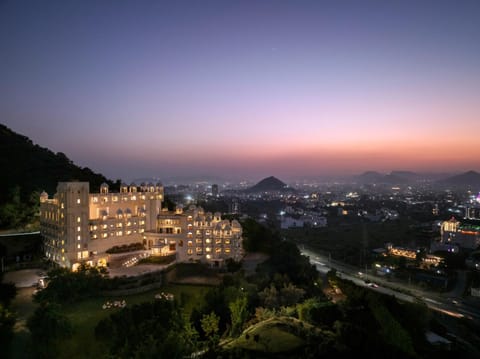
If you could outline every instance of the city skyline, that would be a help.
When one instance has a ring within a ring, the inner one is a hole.
[[[269,175],[285,178],[358,174],[366,170],[380,171],[409,170],[420,172],[457,172],[479,169],[480,147],[476,146],[480,125],[480,20],[480,3],[473,1],[452,2],[444,1],[405,1],[387,4],[380,1],[250,1],[234,2],[212,1],[161,2],[151,1],[56,2],[27,2],[0,3],[0,47],[3,55],[0,59],[0,121],[43,147],[65,154],[78,165],[89,167],[113,179],[131,180],[143,177],[199,176],[206,175],[260,179]]]

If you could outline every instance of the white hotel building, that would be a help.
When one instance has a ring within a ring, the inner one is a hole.
[[[44,253],[47,258],[63,267],[74,268],[81,263],[104,266],[110,260],[107,250],[115,246],[141,243],[154,255],[176,254],[177,261],[198,261],[207,262],[218,266],[227,258],[241,259],[242,251],[242,229],[238,221],[221,220],[220,214],[205,213],[202,209],[193,207],[186,211],[178,209],[173,213],[161,208],[164,197],[163,185],[159,184],[121,186],[120,192],[110,193],[107,184],[101,184],[100,193],[89,193],[89,182],[60,182],[57,187],[57,192],[51,200],[45,191],[40,196],[40,218],[41,234],[44,240]]]

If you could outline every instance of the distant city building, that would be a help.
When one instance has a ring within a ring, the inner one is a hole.
[[[449,251],[456,252],[455,248],[460,248],[469,250],[478,248],[480,244],[480,221],[471,221],[465,220],[462,222],[453,217],[450,220],[442,222],[440,232],[440,241],[432,242],[431,251],[438,250],[443,247],[446,248],[453,248]]]
[[[236,198],[232,198],[229,205],[229,212],[232,214],[240,214],[240,204],[238,199]]]
[[[218,197],[219,192],[219,188],[217,184],[213,184],[211,190],[212,188],[212,196],[214,197]]]
[[[161,208],[164,197],[163,186],[158,183],[137,186],[133,184],[129,186],[122,184],[119,193],[110,193],[107,184],[101,184],[100,193],[89,193],[89,182],[60,182],[57,187],[57,192],[52,199],[44,191],[40,196],[40,229],[43,240],[44,253],[47,258],[61,266],[74,269],[81,263],[104,266],[108,263],[109,255],[105,252],[113,247],[137,243],[145,245],[153,254],[170,254],[175,253],[179,261],[190,259],[188,247],[189,240],[194,237],[194,230],[200,229],[207,236],[207,228],[212,237],[204,237],[206,245],[208,240],[213,241],[211,247],[205,245],[204,255],[195,258],[206,261],[211,259],[212,263],[232,257],[239,259],[240,254],[242,229],[238,222],[221,221],[218,214],[210,218],[205,214],[205,221],[192,221],[194,213],[180,209],[173,212]],[[203,212],[198,208],[196,219]],[[222,240],[221,246],[216,242],[218,238]],[[158,246],[162,240],[162,246]]]
[[[281,223],[280,225],[281,229],[297,228],[301,228],[304,227],[304,221],[300,219],[296,219],[289,216],[281,216]]]

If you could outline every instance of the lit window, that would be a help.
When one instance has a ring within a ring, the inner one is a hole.
[[[79,203],[80,205],[81,201],[78,197],[77,202],[78,205]]]
[[[79,234],[77,237],[78,242],[79,241],[81,240],[81,236]]]
[[[79,225],[77,228],[78,233],[79,232],[81,231],[81,227]]]
[[[211,239],[209,238],[208,238],[205,240],[207,244],[211,243]]]
[[[81,245],[79,243],[77,246],[77,249],[81,249]]]
[[[96,203],[98,202],[98,197],[93,197],[93,202]]]
[[[216,247],[215,250],[216,253],[221,253],[221,248],[220,247]]]
[[[224,251],[226,254],[229,254],[231,250],[229,249],[231,248],[225,248]]]
[[[81,217],[77,217],[77,223],[80,223],[81,221]]]
[[[103,233],[102,236],[102,238],[107,238],[108,236],[108,234],[107,233]]]
[[[193,250],[192,249],[188,249],[187,252],[188,255],[192,255],[193,254]]]
[[[211,252],[211,247],[206,247],[206,252]]]

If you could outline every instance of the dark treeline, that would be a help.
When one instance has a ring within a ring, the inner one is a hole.
[[[0,123],[0,167],[2,171],[0,178],[0,185],[2,189],[0,193],[0,228],[15,228],[30,223],[38,209],[39,195],[42,191],[46,191],[51,196],[55,193],[58,182],[65,181],[89,181],[91,191],[98,191],[101,184],[105,182],[112,186],[120,185],[95,172],[90,169],[77,166],[62,152],[55,153],[34,143],[27,137],[14,132]]]

